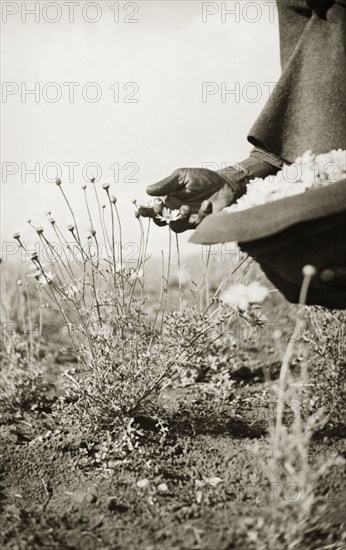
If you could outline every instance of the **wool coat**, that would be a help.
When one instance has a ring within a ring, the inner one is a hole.
[[[288,162],[292,162],[309,149],[314,153],[325,153],[338,148],[346,149],[346,0],[330,1],[277,0],[279,23],[282,74],[270,98],[249,133],[248,139],[253,145],[264,149]]]

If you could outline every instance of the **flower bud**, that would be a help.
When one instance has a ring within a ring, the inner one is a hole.
[[[106,183],[102,185],[102,186],[104,190],[108,191],[108,190],[110,186],[110,184]]]
[[[117,200],[115,196],[113,195],[111,195],[110,198],[111,201],[114,205],[117,201]]]
[[[61,182],[60,178],[57,178],[55,183],[56,183],[57,186],[61,186],[62,182]]]
[[[316,273],[316,268],[313,266],[308,264],[304,266],[302,272],[305,277],[309,277],[312,278]]]
[[[41,227],[37,227],[36,230],[36,231],[38,235],[42,235],[44,231],[44,228],[40,226]]]
[[[16,232],[18,233],[14,233],[13,236],[13,238],[19,241],[20,239],[20,233]]]
[[[67,227],[67,229],[71,232],[72,232],[76,229],[75,228],[73,224],[69,224]]]

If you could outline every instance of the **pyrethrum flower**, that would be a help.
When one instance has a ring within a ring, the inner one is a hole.
[[[262,286],[259,282],[255,281],[248,285],[242,284],[238,284],[230,287],[222,293],[221,300],[227,305],[239,307],[239,308],[244,310],[248,308],[250,304],[263,302],[269,293],[269,291],[266,287]]]
[[[53,271],[44,272],[40,270],[36,270],[33,274],[26,275],[29,277],[34,277],[40,285],[40,286],[44,286],[51,283],[55,276],[52,272]]]
[[[270,175],[264,179],[257,178],[249,182],[246,194],[239,198],[237,202],[223,210],[231,212],[241,211],[256,206],[302,193],[309,189],[330,185],[345,178],[346,174],[346,150],[337,149],[325,154],[316,155],[310,151],[306,151],[302,156],[297,158],[295,162],[290,165],[284,165],[282,169],[274,176]]]
[[[66,296],[71,299],[74,299],[77,295],[79,291],[78,287],[76,285],[72,285],[66,289],[65,292]]]
[[[172,222],[179,220],[181,217],[179,210],[171,210],[164,206],[161,214],[157,214],[156,216],[159,220],[164,222],[168,225]]]
[[[129,281],[133,281],[139,278],[143,277],[144,273],[143,267],[138,270],[133,270],[133,271],[129,277]]]

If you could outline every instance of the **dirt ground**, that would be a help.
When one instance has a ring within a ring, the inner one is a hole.
[[[154,418],[149,415],[136,418],[142,432],[139,450],[117,458],[100,457],[102,444],[86,440],[73,425],[66,423],[65,428],[50,407],[19,416],[11,425],[1,426],[1,548],[12,550],[58,549],[63,550],[193,550],[247,550],[289,548],[285,541],[285,512],[273,504],[275,487],[270,487],[261,474],[261,461],[269,450],[267,431],[269,409],[235,410],[231,402],[218,407],[204,382],[185,388],[166,391],[161,400],[161,413],[170,429],[165,441],[161,442]],[[315,489],[315,520],[305,527],[303,550],[342,550],[345,546],[345,468],[336,466],[330,469]],[[311,451],[311,459],[327,459],[333,451],[346,458],[344,433],[326,431],[315,438]],[[250,392],[261,393],[265,384],[258,376],[243,372],[238,375],[236,391],[245,395]],[[274,538],[265,537],[271,528],[275,534]],[[58,390],[53,383],[51,387],[53,398]],[[287,494],[293,505],[297,495]]]

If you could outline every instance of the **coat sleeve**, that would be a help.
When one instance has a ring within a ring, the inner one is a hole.
[[[292,162],[308,150],[318,154],[328,152],[333,149],[346,149],[346,111],[345,107],[346,87],[346,0],[335,2],[326,12],[324,19],[302,1],[278,0],[278,9],[280,30],[282,73],[269,100],[248,135],[248,140],[254,145],[269,151],[288,162]]]

